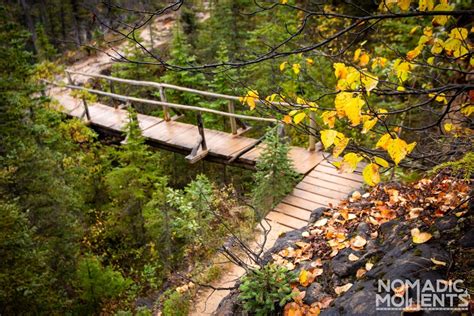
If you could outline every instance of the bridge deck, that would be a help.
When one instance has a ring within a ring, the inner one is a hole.
[[[199,140],[199,134],[197,126],[176,121],[166,121],[161,118],[139,114],[138,121],[144,135],[148,141],[158,147],[186,154],[190,153],[192,149]],[[257,143],[256,139],[246,137],[209,129],[205,129],[204,133],[209,152],[207,157],[211,160],[225,162]],[[98,103],[88,105],[90,116],[90,124],[97,126],[112,132],[121,133],[128,121],[127,110],[118,109]],[[320,151],[311,151],[298,147],[291,147],[290,154],[296,171],[302,174],[308,174],[323,158]],[[59,103],[59,110],[73,117],[82,117],[84,110],[82,101],[69,95],[68,90],[61,88],[53,88],[50,92]],[[237,165],[254,166],[263,147],[259,145],[245,153],[233,162]]]

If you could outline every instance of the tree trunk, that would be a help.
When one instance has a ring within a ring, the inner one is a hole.
[[[27,25],[30,33],[31,33],[31,37],[34,51],[36,54],[38,51],[36,44],[37,46],[37,35],[34,23],[30,13],[30,8],[27,2],[26,1],[28,0],[20,0],[20,3],[22,7]]]

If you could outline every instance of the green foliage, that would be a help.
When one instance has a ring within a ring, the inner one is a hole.
[[[257,170],[255,177],[255,184],[252,193],[253,204],[255,207],[260,218],[263,218],[267,212],[275,206],[286,194],[290,192],[299,177],[292,165],[292,162],[288,156],[289,147],[278,134],[277,127],[267,131],[264,141],[265,147],[260,156],[256,166]]]
[[[38,24],[36,27],[37,37],[37,41],[36,46],[38,53],[38,59],[42,61],[54,59],[57,54],[57,52],[53,45],[51,44],[49,39],[43,26],[44,25]]]
[[[120,272],[116,271],[110,267],[103,267],[99,260],[95,257],[91,256],[80,258],[77,269],[77,277],[76,286],[80,297],[83,301],[85,305],[93,311],[97,311],[101,303],[105,301],[103,300],[116,298],[120,295],[132,284],[132,280],[123,277]]]
[[[188,292],[181,293],[175,290],[168,290],[164,295],[165,299],[163,305],[162,312],[164,316],[184,316],[188,315],[190,306],[190,297]]]
[[[435,167],[431,172],[433,174],[438,172],[444,169],[450,169],[451,174],[457,176],[462,177],[467,180],[471,179],[471,178],[474,173],[474,153],[468,152],[460,160],[443,163]]]
[[[245,310],[256,315],[268,315],[274,312],[277,305],[282,307],[291,300],[293,296],[290,283],[296,281],[296,274],[283,267],[273,264],[269,264],[261,268],[252,270],[241,279],[242,282],[239,288],[240,293],[239,298],[242,302]]]

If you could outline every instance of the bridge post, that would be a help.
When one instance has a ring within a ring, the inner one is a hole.
[[[161,85],[159,88],[160,100],[163,102],[167,102],[166,97],[166,95],[163,87]],[[168,108],[167,106],[163,106],[163,112],[164,120],[166,121],[170,121],[170,117],[169,113]]]
[[[315,151],[316,145],[316,138],[314,135],[316,132],[316,121],[315,112],[311,111],[309,117],[310,122],[309,126],[309,130],[310,134],[309,135],[309,145],[308,150],[311,151]]]
[[[236,135],[237,133],[237,126],[235,117],[230,117],[230,121],[231,131],[233,135]],[[233,101],[229,101],[228,104],[228,112],[232,114],[236,113],[235,112],[235,109]]]
[[[112,80],[107,80],[109,81],[110,91],[111,93],[115,94],[115,90],[114,85]],[[117,109],[118,105],[118,104],[115,99],[112,98],[112,103],[115,109]]]
[[[72,78],[70,73],[67,71],[66,70],[66,74],[69,84],[71,85],[75,85],[75,84]]]
[[[85,114],[87,121],[89,121],[91,120],[90,113],[88,107],[87,101],[86,100],[84,96],[82,99],[84,107],[84,112],[81,116],[81,119]]]

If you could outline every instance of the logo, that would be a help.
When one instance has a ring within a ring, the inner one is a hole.
[[[463,285],[463,280],[442,280],[427,280],[423,281],[417,280],[413,281],[409,280],[393,279],[395,280],[378,280],[376,299],[376,310],[381,311],[397,310],[408,311],[428,310],[437,311],[464,311],[468,310],[470,296],[467,290]]]

